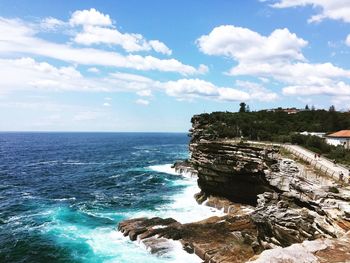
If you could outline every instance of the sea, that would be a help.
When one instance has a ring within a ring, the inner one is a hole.
[[[117,230],[118,222],[125,219],[139,217],[172,217],[182,223],[192,222],[223,213],[203,205],[198,205],[192,195],[199,191],[196,180],[188,174],[177,174],[171,166],[175,161],[189,158],[188,143],[190,138],[184,133],[78,133],[2,132],[0,136],[0,262],[82,262],[157,263],[164,262],[191,263],[202,262],[196,255],[185,253],[179,242],[173,242],[170,251],[162,255],[153,255],[139,242],[132,242]]]

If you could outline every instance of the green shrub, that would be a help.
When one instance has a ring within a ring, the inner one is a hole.
[[[332,186],[330,186],[328,190],[329,192],[338,194],[339,192],[339,191],[336,187]]]

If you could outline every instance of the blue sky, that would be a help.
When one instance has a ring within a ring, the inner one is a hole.
[[[215,111],[237,111],[240,101],[247,102],[252,110],[279,107],[303,107],[307,104],[326,109],[333,104],[338,109],[348,110],[350,106],[350,36],[350,1],[338,0],[244,0],[140,1],[106,1],[78,0],[74,1],[0,0],[0,130],[41,131],[188,131],[192,114]]]

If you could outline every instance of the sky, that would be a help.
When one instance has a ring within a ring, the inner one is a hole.
[[[174,1],[152,0],[145,1],[133,0],[62,0],[58,1],[36,0],[0,0],[0,131],[85,131],[186,132],[190,127],[191,115],[214,111],[238,111],[240,101],[247,103],[252,110],[286,107],[304,108],[306,104],[326,109],[332,104],[339,110],[350,110],[350,0],[180,0]]]

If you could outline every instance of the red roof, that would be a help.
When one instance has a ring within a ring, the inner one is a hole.
[[[327,135],[327,137],[331,137],[346,138],[350,138],[350,130],[343,130]]]

